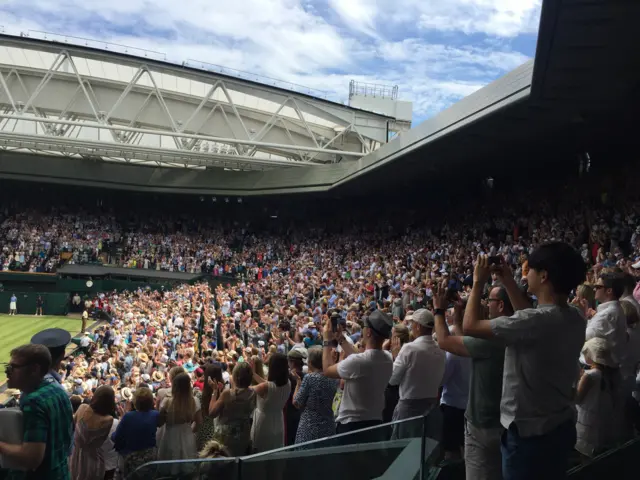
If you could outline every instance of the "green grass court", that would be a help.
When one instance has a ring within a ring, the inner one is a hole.
[[[0,362],[8,362],[10,351],[16,347],[30,342],[31,337],[36,333],[47,328],[60,328],[65,329],[75,336],[79,333],[81,326],[81,320],[58,316],[49,316],[35,317],[32,315],[22,315],[10,316],[3,313],[0,317]],[[4,383],[6,378],[3,366],[0,370],[0,386]]]

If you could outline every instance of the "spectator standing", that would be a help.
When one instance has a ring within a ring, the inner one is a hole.
[[[298,381],[303,382],[305,375],[304,370],[304,360],[308,354],[307,349],[303,345],[292,348],[287,355],[288,363],[290,374],[291,392],[286,404],[284,412],[285,418],[286,445],[292,445],[296,443],[297,433],[301,416],[301,410],[295,407],[293,402]],[[258,372],[259,359],[253,360],[254,369]]]
[[[623,274],[618,272],[605,272],[600,275],[594,286],[596,291],[595,298],[599,303],[596,314],[588,321],[586,332],[586,340],[596,337],[602,338],[608,341],[612,350],[613,359],[620,365],[624,362],[627,351],[627,336],[626,317],[619,301],[624,292],[625,282]]]
[[[491,273],[488,257],[479,254],[474,273],[474,282],[465,312],[463,324],[465,334],[476,337],[502,339],[506,344],[501,412],[501,424],[506,430],[501,444],[504,480],[537,480],[547,478],[564,478],[576,440],[574,388],[578,373],[577,360],[585,340],[585,320],[580,311],[567,303],[570,292],[585,280],[586,267],[579,253],[566,243],[552,242],[541,245],[529,257],[527,280],[529,291],[538,298],[538,307],[533,309],[519,289],[508,266],[504,264],[496,268],[497,276],[507,291],[516,313],[510,317],[503,316],[490,320],[482,320],[481,296]]]
[[[384,341],[390,337],[393,326],[391,318],[385,313],[376,310],[364,319],[364,328],[362,336],[365,346],[364,353],[356,353],[352,345],[340,336],[340,342],[345,358],[336,365],[332,352],[334,345],[332,341],[334,336],[330,320],[326,317],[323,333],[323,373],[326,377],[344,380],[344,389],[337,418],[337,434],[346,433],[381,424],[385,400],[384,393],[393,371],[393,360],[391,355],[382,349]]]
[[[625,302],[629,303],[635,307],[639,317],[640,315],[640,304],[633,295],[637,283],[635,277],[629,273],[623,273],[624,279],[624,290],[622,295],[620,299],[621,303]]]
[[[611,347],[608,341],[598,337],[586,341],[582,351],[585,361],[590,367],[587,371],[583,369],[576,393],[577,415],[577,439],[575,449],[587,458],[591,458],[616,444],[622,437],[622,420],[625,407],[621,393],[622,383],[619,365],[614,361]]]
[[[252,387],[257,396],[257,405],[254,413],[251,433],[252,445],[255,452],[261,452],[284,447],[284,425],[283,410],[290,394],[291,389],[287,358],[284,354],[276,353],[270,359],[268,367],[268,380]]]
[[[248,454],[251,440],[251,420],[256,404],[256,394],[250,387],[253,377],[253,371],[248,363],[244,362],[237,365],[232,372],[233,386],[227,390],[221,382],[216,383],[212,377],[207,381],[212,390],[212,394],[209,406],[209,415],[216,419],[214,439],[223,445],[231,456],[242,456]]]
[[[113,423],[115,411],[115,395],[113,389],[109,386],[101,386],[96,389],[89,405],[85,404],[80,406],[74,416],[75,425],[74,448],[70,463],[72,480],[103,480],[106,470],[102,447],[109,434]]]
[[[308,373],[303,378],[297,370],[292,371],[296,382],[293,402],[293,406],[302,411],[295,439],[296,444],[307,442],[322,438],[331,436],[335,434],[335,425],[332,408],[333,401],[339,381],[327,377],[322,374],[322,347],[311,347],[308,352]]]
[[[465,422],[464,418],[469,396],[469,388],[471,372],[471,363],[469,359],[446,351],[444,374],[442,378],[442,394],[440,400],[440,407],[442,414],[442,447],[445,453],[445,460],[456,460],[462,457],[464,441]]]
[[[497,339],[483,339],[467,336],[451,335],[445,320],[444,309],[448,304],[445,285],[436,292],[433,300],[435,310],[436,334],[439,347],[452,354],[471,358],[471,373],[469,395],[465,416],[465,440],[464,451],[466,475],[467,480],[498,480],[502,478],[500,442],[504,430],[500,423],[500,402],[501,398],[505,349],[504,345]],[[501,286],[490,289],[488,300],[489,319],[512,315],[513,311],[506,289]],[[454,307],[454,316],[461,319],[464,309],[463,301],[458,300]]]
[[[202,414],[199,401],[194,396],[189,375],[185,373],[180,373],[172,381],[171,397],[165,398],[160,410],[158,426],[165,426],[164,433],[159,441],[158,450],[158,460],[178,460],[188,458],[193,458],[197,457],[196,439],[191,425],[195,423],[195,432],[202,422]],[[175,468],[171,467],[171,474],[185,473],[178,464]]]
[[[118,454],[115,449],[115,445],[112,439],[112,437],[116,430],[119,420],[118,418],[114,418],[109,434],[101,447],[102,455],[104,459],[105,471],[104,480],[114,480],[118,465]]]
[[[217,394],[217,384],[224,384],[222,376],[222,371],[219,365],[207,365],[204,371],[204,378],[201,403],[202,405],[202,415],[203,419],[200,428],[198,429],[196,442],[198,451],[201,451],[208,442],[213,439],[215,428],[215,418],[210,415],[209,408],[214,392],[213,384]],[[213,382],[208,382],[210,378]]]
[[[439,348],[433,339],[434,318],[432,313],[425,309],[419,309],[405,317],[409,322],[414,341],[402,345],[398,336],[392,338],[391,351],[394,358],[393,371],[389,382],[390,386],[399,385],[399,400],[394,410],[393,421],[397,421],[428,414],[438,405],[438,393],[445,370],[445,352]],[[432,431],[430,435],[438,435],[438,429],[441,425],[439,415],[437,420],[433,420],[430,426]],[[407,436],[412,432],[399,432],[396,428],[395,435]]]
[[[121,474],[124,479],[142,465],[156,459],[156,433],[159,421],[159,412],[154,409],[154,401],[152,392],[147,387],[141,387],[136,390],[133,398],[135,410],[125,413],[121,418],[115,432],[112,436],[114,447],[122,459],[121,466]]]
[[[69,398],[61,388],[43,379],[51,367],[51,356],[48,349],[42,345],[25,345],[12,350],[6,371],[9,388],[18,388],[22,393],[20,406],[23,416],[23,440],[21,444],[7,444],[0,441],[0,454],[8,458],[16,464],[22,466],[25,471],[9,470],[10,479],[41,480],[69,480],[68,456],[71,445],[71,432],[69,427],[73,421],[73,415]]]
[[[88,331],[84,331],[84,333],[80,340],[80,347],[87,358],[91,357],[90,356],[90,352],[89,354],[91,343],[94,341],[91,339],[90,332]]]
[[[383,412],[383,423],[388,423],[392,421],[394,411],[399,399],[399,385],[388,385],[385,391],[385,406]],[[401,347],[410,341],[410,332],[407,326],[403,324],[397,324],[393,327],[391,339],[386,341],[383,348],[390,351],[393,340],[397,337]]]

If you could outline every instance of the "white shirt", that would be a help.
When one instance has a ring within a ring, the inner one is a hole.
[[[417,399],[434,399],[438,397],[438,392],[445,369],[445,352],[439,348],[430,335],[425,335],[403,345],[393,364],[393,371],[389,385],[399,385],[400,400]]]
[[[615,361],[619,363],[623,363],[627,350],[627,340],[626,317],[623,310],[618,301],[610,301],[598,305],[597,312],[589,321],[586,330],[586,337],[585,341],[595,337],[602,338],[610,342],[612,349],[612,354]]]
[[[344,360],[338,363],[337,370],[340,377],[345,380],[344,391],[337,419],[337,423],[344,423],[377,420],[382,420],[382,414],[385,403],[384,393],[393,371],[393,360],[387,351],[371,349],[359,354],[352,354]]]

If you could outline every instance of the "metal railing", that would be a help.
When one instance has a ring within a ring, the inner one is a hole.
[[[389,98],[393,100],[396,100],[398,96],[398,85],[391,86],[358,82],[352,79],[349,86],[349,99],[356,95],[361,96],[365,96],[381,98]]]
[[[188,59],[184,61],[177,61],[169,59],[166,53],[122,44],[83,37],[36,30],[29,30],[25,32],[20,32],[19,36],[75,45],[138,56],[203,70],[254,82],[294,92],[313,96],[318,98],[329,99],[330,92],[317,89],[287,81],[206,62],[194,59]],[[0,26],[0,33],[5,33],[4,26]]]
[[[30,38],[34,38],[51,41],[99,49],[143,57],[163,61],[167,61],[167,57],[166,53],[126,45],[76,36],[36,30],[29,30],[25,36]]]
[[[339,477],[360,480],[375,478],[427,480],[433,473],[440,454],[439,441],[432,437],[434,416],[427,415],[351,432],[253,455],[233,458],[221,458],[151,462],[142,466],[132,473],[127,472],[127,480],[139,479],[150,480],[188,478],[192,479],[241,480],[255,480],[281,478],[293,478],[304,472],[304,480],[324,480],[333,477],[339,472]],[[439,414],[439,408],[432,411]]]
[[[312,88],[302,85],[270,77],[223,66],[193,59],[189,59],[182,63],[184,66],[196,68],[236,78],[255,82],[270,86],[325,99],[329,97],[329,92]]]

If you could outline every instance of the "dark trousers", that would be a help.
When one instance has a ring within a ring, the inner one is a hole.
[[[569,457],[574,448],[576,441],[576,433],[575,422],[569,421],[560,425],[550,432],[544,435],[529,437],[521,437],[514,422],[503,434],[501,442],[503,480],[549,480],[564,479],[569,465]]]
[[[345,423],[344,424],[338,423],[336,425],[336,434],[343,434],[350,433],[350,435],[346,435],[338,439],[339,444],[344,445],[348,445],[360,443],[369,443],[387,440],[388,434],[387,429],[379,428],[356,433],[351,433],[364,429],[377,426],[382,424],[382,420],[371,420],[369,421],[365,421]]]

